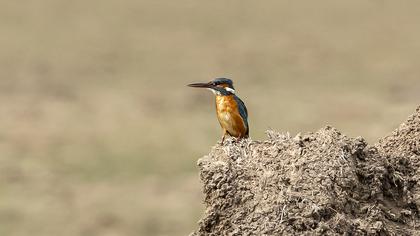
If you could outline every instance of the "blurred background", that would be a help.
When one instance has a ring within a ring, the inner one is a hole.
[[[208,81],[217,76],[233,78],[238,94],[248,106],[252,140],[265,140],[265,130],[270,128],[295,135],[299,132],[315,131],[329,123],[351,137],[362,136],[373,142],[395,129],[416,108],[420,100],[420,2],[374,1],[286,1],[268,0],[261,2],[246,0],[214,1],[164,1],[160,0],[94,1],[73,0],[2,1],[0,7],[0,235],[22,236],[167,235],[186,235],[194,230],[203,210],[201,189],[196,162],[220,139],[221,131],[215,115],[213,96],[209,91],[186,88],[187,83]]]

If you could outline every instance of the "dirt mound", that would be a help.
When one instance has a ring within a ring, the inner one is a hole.
[[[382,139],[376,145],[367,145],[363,138],[348,138],[333,127],[326,127],[316,132],[294,137],[268,130],[268,140],[262,142],[249,140],[236,141],[230,138],[224,146],[216,145],[209,154],[198,161],[205,199],[206,210],[197,230],[192,235],[333,235],[341,234],[350,235],[420,235],[420,219],[419,215],[420,197],[420,106],[411,117],[389,136]]]

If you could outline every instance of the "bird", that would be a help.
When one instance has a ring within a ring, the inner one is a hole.
[[[237,96],[236,97],[236,92],[233,86],[233,80],[226,78],[217,78],[207,83],[196,83],[188,84],[187,86],[195,88],[205,88],[211,90],[215,96],[216,112],[218,120],[222,129],[223,135],[221,140],[221,144],[223,145],[226,135],[232,136],[238,138],[245,138],[249,137],[248,112],[246,107],[243,101]]]

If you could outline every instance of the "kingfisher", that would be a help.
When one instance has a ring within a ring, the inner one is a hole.
[[[226,135],[232,136],[238,138],[246,138],[249,136],[248,115],[247,109],[244,103],[235,93],[232,80],[225,78],[217,78],[207,83],[193,83],[188,85],[189,87],[200,88],[206,88],[212,91],[215,96],[216,112],[218,120],[223,130],[223,134],[221,144],[223,144]]]

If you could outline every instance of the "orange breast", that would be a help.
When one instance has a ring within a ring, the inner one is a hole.
[[[224,129],[232,136],[237,137],[244,137],[246,134],[246,126],[240,115],[236,102],[232,95],[228,96],[216,96],[216,110],[218,119],[221,126]]]

